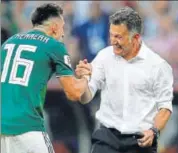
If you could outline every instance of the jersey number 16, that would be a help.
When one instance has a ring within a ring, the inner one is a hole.
[[[28,86],[28,82],[29,82],[30,75],[32,71],[34,63],[34,61],[28,60],[20,57],[21,53],[25,51],[31,52],[35,52],[37,48],[36,46],[26,45],[19,45],[16,51],[15,57],[14,57],[13,61],[11,59],[15,46],[15,44],[6,44],[4,48],[7,52],[7,53],[4,64],[1,78],[1,82],[5,82],[6,80],[7,74],[9,69],[9,65],[11,61],[14,62],[12,64],[12,68],[10,74],[9,80],[8,82],[12,84],[18,84],[24,86]],[[17,72],[19,65],[24,66],[25,66],[25,68],[24,72],[23,77],[17,77]]]

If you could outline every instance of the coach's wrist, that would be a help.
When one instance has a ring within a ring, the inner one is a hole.
[[[158,138],[160,136],[160,132],[159,129],[158,129],[154,127],[150,128],[151,131],[152,129],[152,131],[154,135],[154,137]]]

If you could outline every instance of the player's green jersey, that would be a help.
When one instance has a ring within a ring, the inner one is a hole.
[[[48,36],[44,33],[37,30],[33,30],[28,32],[15,35],[10,38],[2,45],[1,50],[1,106],[2,110],[1,119],[1,134],[12,135],[19,134],[30,131],[44,131],[43,107],[44,103],[47,86],[47,83],[51,76],[55,73],[57,77],[60,76],[73,75],[73,71],[70,65],[69,56],[67,52],[64,44]]]

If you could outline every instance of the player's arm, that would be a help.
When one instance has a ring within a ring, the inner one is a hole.
[[[86,86],[87,88],[87,79],[83,77],[81,79],[77,79],[74,75],[73,69],[72,69],[69,55],[68,54],[65,45],[62,43],[56,43],[55,46],[50,53],[49,53],[55,68],[56,76],[58,79],[63,88],[64,91],[68,99],[69,99],[72,101],[79,101],[81,97],[81,96],[85,91]]]
[[[88,60],[83,60],[85,61],[80,61],[78,65],[77,66],[76,70],[75,71],[76,75],[81,78],[83,76],[88,76],[88,78],[91,82],[90,78],[92,77],[90,76],[92,73],[92,68],[91,64],[86,61]],[[88,82],[86,87],[85,90],[85,91],[82,95],[80,101],[82,104],[85,104],[91,101],[93,97],[93,96],[88,83],[90,82]]]
[[[88,83],[87,79],[83,77],[84,78],[78,79],[73,76],[63,76],[59,78],[59,80],[61,84],[68,99],[70,99],[72,101],[80,101],[81,99],[81,97],[85,91],[88,85]]]
[[[82,96],[81,95],[80,101],[82,104],[86,104],[90,102],[93,98],[95,96],[93,96],[91,91],[88,85],[85,89],[85,91]]]

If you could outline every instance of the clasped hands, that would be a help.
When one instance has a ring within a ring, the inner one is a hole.
[[[82,78],[84,76],[91,76],[92,71],[92,67],[90,63],[88,63],[87,59],[82,60],[84,61],[80,60],[78,65],[76,66],[75,73],[78,78]]]

